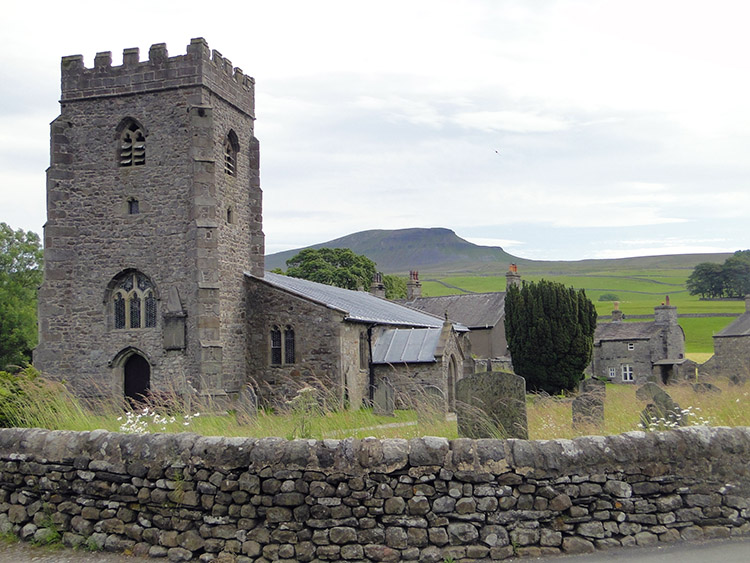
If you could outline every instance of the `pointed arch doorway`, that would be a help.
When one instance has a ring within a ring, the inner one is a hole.
[[[144,357],[139,354],[132,354],[126,361],[123,367],[124,375],[124,395],[127,400],[132,403],[142,402],[148,395],[150,388],[150,364]]]

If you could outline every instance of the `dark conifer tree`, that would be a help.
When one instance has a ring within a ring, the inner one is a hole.
[[[521,288],[510,286],[505,301],[505,324],[507,341],[515,372],[526,379],[527,389],[555,394],[563,390],[573,390],[583,377],[583,371],[590,362],[597,316],[594,305],[586,296],[584,291],[566,287],[559,283],[542,280],[537,283],[524,282]]]

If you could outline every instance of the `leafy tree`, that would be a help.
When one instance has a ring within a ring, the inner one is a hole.
[[[375,262],[346,248],[322,248],[318,249],[304,249],[286,262],[287,266],[286,275],[299,278],[353,290],[361,288],[369,288],[376,270]]]
[[[556,394],[563,390],[573,390],[584,376],[583,372],[590,361],[593,348],[593,339],[597,317],[594,305],[586,296],[584,291],[566,287],[560,283],[542,280],[537,283],[524,282],[521,288],[509,286],[505,301],[505,326],[508,346],[516,373],[525,377],[528,390],[541,391]]]
[[[724,282],[723,267],[721,264],[705,262],[697,265],[686,281],[686,287],[691,295],[699,295],[703,298],[707,297],[712,298],[721,297],[724,292]]]
[[[750,294],[750,250],[736,252],[724,262],[722,269],[727,294],[731,297],[743,297]]]
[[[407,296],[407,284],[405,279],[391,274],[387,274],[383,276],[383,283],[385,287],[385,295],[387,299],[405,299]]]
[[[0,370],[10,365],[21,365],[31,360],[31,352],[37,343],[36,308],[36,297],[37,289],[42,280],[42,263],[43,255],[39,236],[31,231],[14,230],[5,223],[0,223]]]

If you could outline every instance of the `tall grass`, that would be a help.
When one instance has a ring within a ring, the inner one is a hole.
[[[44,380],[31,370],[19,375],[0,373],[0,425],[83,431],[87,430],[134,431],[127,418],[140,416],[146,425],[142,432],[194,432],[199,434],[244,437],[261,437],[276,436],[288,438],[341,439],[349,437],[411,438],[429,435],[452,439],[458,437],[455,419],[448,419],[443,409],[428,398],[415,394],[390,416],[375,416],[370,408],[351,410],[335,408],[332,403],[310,393],[304,408],[294,401],[271,410],[260,410],[256,413],[239,410],[222,410],[220,406],[194,397],[187,402],[177,395],[160,395],[159,400],[132,407],[116,401],[81,402],[63,384]],[[640,414],[646,403],[635,397],[636,386],[607,384],[604,428],[573,428],[571,409],[572,397],[533,395],[527,397],[529,439],[571,438],[589,434],[615,434],[639,429]],[[689,383],[667,386],[666,390],[683,409],[690,408],[715,426],[750,426],[750,384],[736,387],[725,380],[713,381],[722,390],[719,394],[695,392]],[[157,413],[157,421],[153,420],[152,413]]]

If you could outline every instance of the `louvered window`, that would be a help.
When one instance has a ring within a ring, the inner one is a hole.
[[[123,167],[145,165],[146,151],[145,135],[135,122],[131,122],[128,126],[123,129],[120,139],[120,150],[119,154],[120,158],[119,164]]]

